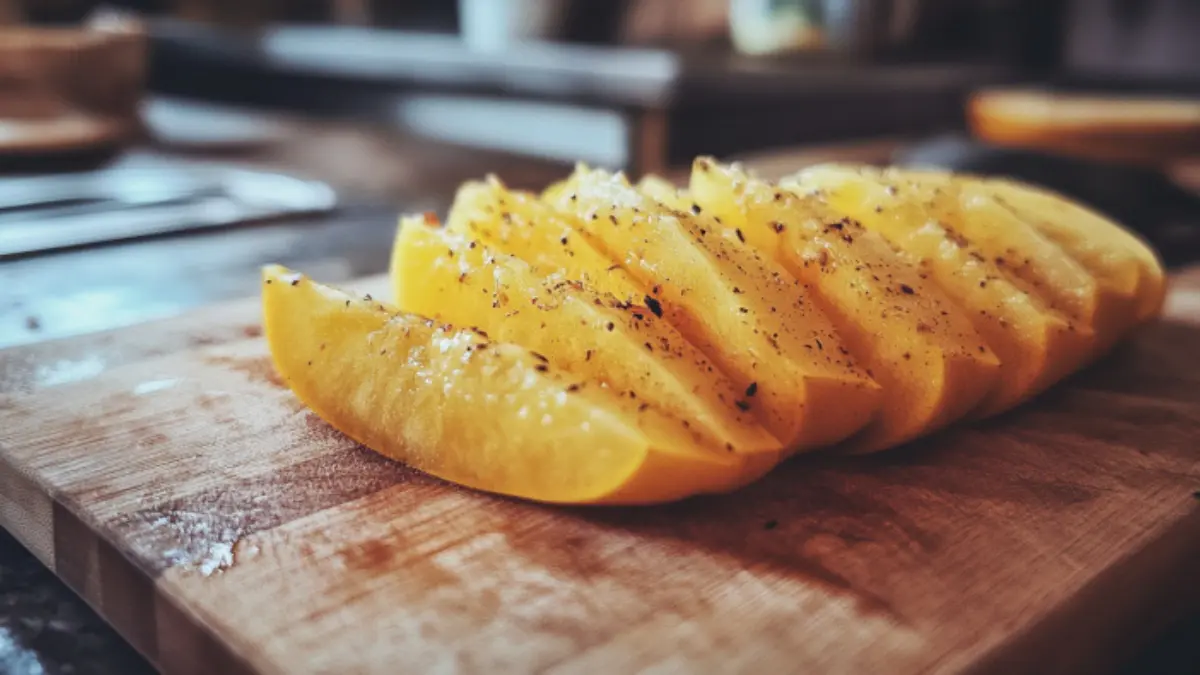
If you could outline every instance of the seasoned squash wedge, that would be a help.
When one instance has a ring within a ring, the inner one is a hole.
[[[540,277],[523,261],[432,225],[421,218],[403,219],[393,249],[391,272],[395,300],[400,309],[457,325],[480,328],[496,341],[517,343],[544,357],[552,367],[583,377],[633,400],[657,407],[684,420],[712,445],[740,453],[763,455],[755,460],[766,469],[774,464],[781,446],[751,415],[738,408],[744,397],[701,353],[645,304],[627,303],[595,292],[583,283],[558,276]]]
[[[637,283],[626,272],[574,231],[569,221],[531,194],[509,190],[494,176],[485,181],[464,183],[458,190],[447,220],[448,229],[528,262],[538,274],[545,276],[560,273],[568,279],[581,281],[601,293],[610,293],[626,303],[643,298]]]
[[[637,184],[637,189],[644,194],[673,209],[686,212],[691,210],[696,203],[686,188],[682,188],[657,175],[650,174],[643,177]]]
[[[812,167],[781,181],[798,193],[827,203],[834,211],[861,222],[868,230],[878,232],[893,246],[911,255],[921,273],[927,274],[967,315],[1001,361],[999,382],[974,414],[981,416],[1003,411],[1033,396],[1089,360],[1093,356],[1094,338],[1092,331],[1047,306],[1044,301],[1014,285],[988,255],[983,254],[957,233],[948,231],[922,202],[869,172],[845,167]]]
[[[849,354],[833,324],[813,300],[809,291],[774,262],[688,213],[673,210],[633,188],[622,175],[579,167],[557,194],[553,206],[572,217],[573,226],[616,264],[627,270],[668,319],[688,340],[701,349],[745,394],[742,401],[789,451],[807,450],[842,440],[868,424],[879,405],[880,388]]]
[[[883,404],[877,419],[847,444],[847,449],[862,452],[883,449],[926,434],[965,415],[990,392],[999,375],[999,361],[971,323],[937,285],[928,280],[876,233],[865,230],[858,222],[832,214],[828,207],[749,176],[735,166],[721,165],[708,158],[699,158],[693,165],[690,194],[705,212],[715,215],[739,236],[780,261],[791,273],[815,289],[820,302],[853,353],[883,387]]]
[[[415,315],[396,313],[377,301],[351,296],[274,265],[263,269],[264,327],[274,365],[293,392],[316,414],[349,437],[382,454],[449,481],[485,491],[555,503],[649,503],[669,501],[699,493],[727,491],[745,481],[742,456],[707,447],[676,418],[549,366],[523,347],[488,340],[474,332],[457,330]]]

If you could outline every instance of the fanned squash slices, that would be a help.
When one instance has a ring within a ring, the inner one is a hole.
[[[264,326],[275,367],[293,392],[315,413],[353,439],[382,454],[430,474],[461,485],[544,502],[634,504],[670,501],[696,494],[732,490],[747,481],[744,456],[709,447],[677,419],[586,380],[554,369],[524,347],[488,340],[474,331],[455,329],[416,315],[397,313],[377,301],[360,298],[320,284],[276,265],[263,269]]]
[[[705,157],[694,162],[689,193],[705,212],[714,214],[738,236],[780,261],[794,275],[815,288],[822,308],[832,317],[850,350],[884,388],[883,406],[877,419],[847,445],[853,451],[872,451],[887,448],[943,427],[968,413],[990,392],[997,379],[999,361],[980,335],[946,295],[877,234],[866,230],[857,222],[832,213],[827,206],[780,189],[745,174],[736,166],[723,166]]]
[[[623,176],[580,166],[567,182],[558,188],[552,205],[569,216],[579,232],[635,278],[664,315],[688,340],[697,346],[745,392],[746,405],[789,452],[807,450],[841,441],[868,424],[880,402],[880,388],[854,360],[828,316],[815,304],[811,292],[777,265],[734,238],[709,228],[692,214],[673,210],[633,188]]]
[[[759,462],[768,469],[779,455],[780,444],[742,408],[745,396],[705,356],[644,304],[633,304],[596,292],[580,281],[538,276],[526,262],[432,225],[423,218],[403,219],[393,248],[392,275],[395,301],[400,309],[457,325],[478,327],[495,340],[520,344],[544,358],[551,366],[586,378],[642,404],[655,406],[682,419],[713,445],[738,453],[762,455]]]
[[[1092,358],[1095,343],[1093,331],[1046,305],[1040,298],[1019,288],[989,255],[979,250],[960,234],[947,229],[921,199],[914,198],[914,193],[880,178],[875,172],[851,167],[822,166],[809,168],[781,182],[798,193],[826,203],[837,213],[844,214],[883,236],[891,245],[909,254],[920,271],[927,274],[966,314],[1000,360],[1000,381],[975,414],[983,417],[1012,407],[1040,392]]]
[[[263,268],[264,329],[275,367],[294,393],[320,418],[377,452],[462,486],[541,502],[569,504],[651,504],[734,490],[759,478],[793,453],[821,450],[868,452],[890,449],[953,423],[1006,411],[1087,364],[1162,310],[1166,278],[1158,255],[1137,236],[1092,210],[1053,192],[1010,180],[933,171],[823,164],[772,183],[702,156],[684,188],[652,175],[633,186],[624,176],[582,166],[538,194],[509,189],[495,176],[461,185],[444,228],[432,214],[401,219],[390,269],[396,307],[324,286],[276,265]]]

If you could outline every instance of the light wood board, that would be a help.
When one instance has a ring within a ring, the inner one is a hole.
[[[165,673],[614,673],[635,672],[736,673],[1103,672],[1170,619],[1200,604],[1200,356],[1200,272],[1177,277],[1164,322],[1148,328],[1102,363],[1016,412],[871,458],[798,458],[739,493],[649,509],[552,508],[470,492],[415,473],[355,445],[303,408],[273,375],[259,331],[255,298],[133,328],[0,351],[0,521]],[[379,294],[384,281],[374,277],[355,286]]]

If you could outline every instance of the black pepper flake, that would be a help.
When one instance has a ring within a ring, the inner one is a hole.
[[[645,318],[643,314],[639,312],[635,312],[631,314],[633,316],[635,320],[640,321],[644,320],[644,318]]]
[[[663,315],[663,310],[660,302],[656,299],[648,295],[644,296],[644,302],[649,310],[657,317],[661,318]]]
[[[606,324],[606,330],[610,332],[614,330],[615,326],[615,324],[611,321]]]
[[[826,229],[842,230],[845,224],[841,222],[834,222],[836,223],[831,223],[826,226]]]
[[[476,241],[473,240],[469,242],[468,247],[471,249],[475,249],[477,245]]]
[[[769,224],[776,233],[782,233],[785,229],[785,225],[781,222],[777,221],[773,221]]]
[[[270,279],[268,279],[264,282],[267,284],[271,284],[272,282],[272,280]]]
[[[290,285],[293,286],[297,286],[299,282],[299,278],[295,278],[290,281]]]
[[[613,271],[620,268],[620,264],[613,264],[606,268],[606,271]]]
[[[568,241],[568,237],[565,235],[560,238],[560,242],[562,245],[566,245]]]
[[[740,242],[745,243],[745,238],[741,228],[735,229],[735,233],[737,237]]]
[[[882,206],[876,206],[874,210],[877,213],[882,213],[883,209]]]
[[[701,207],[697,204],[693,203],[691,206],[691,213],[694,215],[699,215],[702,211]]]
[[[533,357],[545,363],[549,363],[549,359],[543,355],[535,351],[530,350],[530,353]]]
[[[738,287],[734,287],[731,291],[735,294],[743,294],[743,291]]]
[[[548,371],[548,365],[541,363],[537,363],[534,367],[536,371],[540,372],[544,372]]]
[[[648,342],[644,342],[644,346],[648,351],[653,352],[653,347],[650,342],[646,341]]]
[[[578,392],[582,385],[577,384],[570,384],[565,390],[569,393]]]
[[[745,395],[748,397],[752,397],[756,395],[758,388],[757,382],[751,382],[748,386],[745,391]]]
[[[735,401],[735,405],[743,412],[750,410],[751,404],[744,400],[739,399]]]
[[[743,307],[739,307],[738,309],[739,313],[743,313],[744,314],[749,312],[748,308]]]
[[[900,286],[900,290],[904,293],[908,295],[914,294],[914,290],[911,286],[902,283]]]
[[[768,531],[773,530],[777,528],[779,524],[777,520],[773,519],[766,521],[763,525],[763,529]]]
[[[647,403],[641,403],[638,408],[638,412],[643,412],[649,408],[651,406]]]
[[[612,214],[611,213],[608,217],[610,221],[613,225],[616,225],[618,221],[617,220],[616,216]]]
[[[823,345],[822,341],[818,338],[814,338],[814,341],[818,349],[823,351]]]
[[[364,296],[364,300],[369,302],[373,300],[373,297],[369,293]]]
[[[345,302],[345,306],[348,307],[350,306],[351,302],[350,300],[346,300]]]
[[[592,357],[594,352],[592,349],[588,349],[585,353],[585,361],[590,361]]]

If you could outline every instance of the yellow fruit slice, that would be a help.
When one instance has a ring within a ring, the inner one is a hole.
[[[1143,322],[1157,316],[1161,310],[1166,290],[1165,276],[1161,260],[1150,246],[1135,234],[1097,212],[1067,198],[1044,189],[1010,180],[992,179],[985,183],[1003,203],[1022,215],[1084,265],[1118,297],[1134,296],[1134,321]]]
[[[561,503],[650,503],[668,501],[699,493],[727,491],[742,481],[740,456],[702,446],[678,420],[552,368],[522,347],[489,341],[474,332],[457,330],[414,315],[393,313],[384,305],[324,286],[276,265],[263,268],[264,327],[274,365],[293,392],[315,413],[349,437],[386,456],[443,479],[480,490],[541,501]]]
[[[579,168],[560,192],[553,206],[571,215],[578,230],[633,276],[676,328],[711,359],[747,395],[743,398],[765,427],[791,451],[810,449],[842,440],[867,425],[879,404],[879,386],[849,357],[835,328],[796,279],[749,247],[704,225],[689,214],[673,210],[634,189],[621,175]]]
[[[643,295],[635,281],[621,268],[575,233],[569,222],[531,194],[509,190],[496,178],[490,177],[485,181],[468,182],[460,187],[447,219],[447,229],[456,232],[526,261],[542,276],[560,272],[567,278],[582,281],[602,293],[609,293],[624,301],[640,300]]]
[[[395,301],[400,309],[454,324],[482,329],[494,340],[519,344],[543,356],[551,366],[607,386],[621,396],[655,406],[685,421],[714,446],[745,454],[763,454],[757,461],[770,467],[778,456],[781,445],[749,413],[741,411],[744,395],[710,363],[708,359],[646,305],[621,302],[612,296],[597,294],[582,283],[557,277],[541,278],[522,260],[494,251],[454,233],[428,225],[421,217],[402,220],[393,251],[391,270]]]
[[[923,203],[927,211],[947,228],[969,241],[972,247],[985,255],[1021,289],[1040,298],[1050,308],[1060,312],[1094,332],[1096,341],[1093,357],[1100,355],[1117,341],[1130,320],[1130,305],[1120,296],[1109,293],[1089,270],[1020,213],[1008,207],[986,183],[968,177],[935,172],[890,169],[882,173],[883,179]]]
[[[755,179],[734,166],[722,165],[701,157],[694,163],[689,192],[705,212],[715,215],[739,236],[781,262],[789,272],[816,290],[819,300],[854,355],[883,387],[883,404],[877,419],[847,444],[849,450],[861,452],[880,450],[910,440],[953,422],[975,407],[992,388],[999,374],[999,361],[970,322],[949,298],[877,234],[863,229],[857,222],[834,215],[826,206]]]
[[[1045,302],[1015,286],[990,258],[969,245],[962,237],[947,231],[921,202],[899,193],[897,188],[858,170],[841,167],[812,167],[783,180],[784,185],[827,204],[839,213],[861,222],[867,229],[881,234],[891,245],[909,254],[917,263],[919,272],[927,274],[967,315],[1001,361],[999,382],[974,414],[982,416],[1005,410],[1045,389],[1089,359],[1094,345],[1093,334],[1046,306]]]

